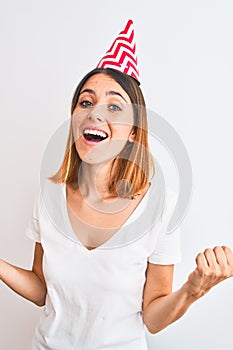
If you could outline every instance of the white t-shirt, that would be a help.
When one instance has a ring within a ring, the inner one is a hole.
[[[142,304],[146,270],[148,261],[155,264],[174,264],[181,260],[179,228],[171,234],[166,234],[166,229],[176,203],[177,195],[166,187],[165,205],[156,222],[154,213],[160,208],[156,205],[159,194],[152,182],[144,197],[129,218],[117,232],[104,244],[92,250],[88,250],[78,239],[72,230],[66,209],[66,185],[56,185],[51,183],[47,186],[50,190],[39,190],[34,203],[33,214],[30,220],[26,231],[26,235],[36,241],[41,243],[44,250],[43,270],[47,286],[46,304],[43,308],[41,317],[36,327],[30,350],[147,350],[146,335],[146,329],[142,319]]]

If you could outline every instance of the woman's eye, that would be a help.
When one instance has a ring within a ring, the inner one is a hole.
[[[80,106],[85,107],[91,107],[92,105],[93,104],[89,101],[87,100],[83,100],[85,101],[81,101],[80,104],[79,102]]]
[[[114,112],[117,111],[121,111],[122,110],[119,106],[115,104],[112,104],[108,106],[109,109]]]

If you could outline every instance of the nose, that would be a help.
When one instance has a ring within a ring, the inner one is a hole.
[[[95,120],[95,119],[99,121],[103,121],[104,119],[103,115],[103,111],[102,110],[102,114],[99,106],[96,106],[92,108],[88,114],[88,119],[90,119]]]

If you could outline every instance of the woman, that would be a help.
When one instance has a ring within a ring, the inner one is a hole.
[[[36,328],[32,346],[32,350],[104,349],[147,350],[144,324],[150,333],[155,334],[182,316],[191,304],[202,296],[220,281],[233,275],[233,254],[229,247],[216,247],[199,254],[196,259],[197,267],[189,276],[186,282],[179,290],[172,292],[172,284],[174,264],[180,260],[179,241],[179,234],[166,235],[166,230],[174,205],[174,199],[168,191],[165,204],[157,221],[152,217],[147,230],[134,228],[132,235],[126,236],[132,228],[129,223],[139,218],[138,223],[143,220],[141,215],[147,203],[154,203],[155,207],[160,198],[155,183],[156,175],[149,150],[145,104],[139,85],[135,77],[110,68],[97,68],[85,76],[76,89],[72,103],[72,118],[65,156],[61,166],[57,173],[49,178],[52,189],[61,189],[67,212],[59,211],[61,200],[49,210],[49,185],[40,193],[34,207],[33,218],[27,234],[36,241],[32,271],[27,271],[0,260],[0,278],[17,293],[39,306],[45,306],[44,311]],[[70,234],[64,228],[60,231],[52,212],[59,213],[70,226]]]

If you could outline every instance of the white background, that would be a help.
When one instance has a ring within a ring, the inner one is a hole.
[[[70,115],[70,103],[75,87],[84,74],[94,68],[115,37],[124,27],[129,17],[134,20],[139,62],[141,86],[148,106],[167,120],[178,132],[186,147],[192,163],[194,180],[192,201],[187,215],[181,227],[183,260],[176,268],[174,289],[179,288],[194,268],[196,254],[206,248],[224,244],[233,247],[232,229],[233,225],[233,179],[232,153],[233,144],[232,131],[233,105],[233,48],[232,44],[233,22],[233,1],[198,0],[194,1],[177,0],[123,1],[111,2],[106,0],[92,1],[30,1],[6,1],[0,0],[0,41],[1,45],[0,86],[1,93],[0,116],[1,120],[0,137],[1,166],[0,209],[0,257],[21,267],[30,268],[32,262],[33,242],[23,234],[31,213],[35,193],[39,184],[40,162],[47,143],[55,131]],[[158,334],[148,336],[150,349],[209,350],[232,349],[233,280],[228,280],[215,287],[204,297],[191,306],[185,316]],[[40,309],[17,295],[1,282],[0,287],[0,347],[4,350],[24,350],[28,348],[35,324],[40,314]]]

